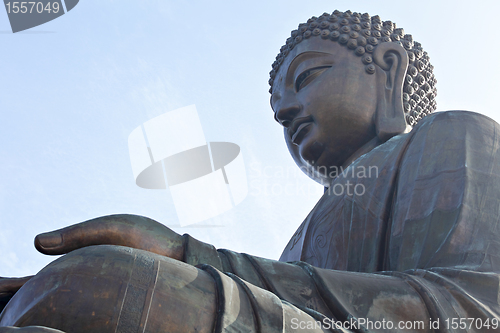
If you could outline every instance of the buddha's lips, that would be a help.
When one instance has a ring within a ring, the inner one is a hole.
[[[312,125],[312,122],[308,122],[300,125],[298,129],[292,138],[292,143],[298,146],[302,141],[302,140],[307,134],[309,130],[310,125]]]
[[[309,116],[303,117],[298,118],[294,119],[291,125],[288,129],[288,134],[292,142],[294,142],[294,138],[295,140],[300,131],[299,132],[299,127],[301,131],[305,126],[300,126],[304,124],[310,123],[314,120],[310,114]]]

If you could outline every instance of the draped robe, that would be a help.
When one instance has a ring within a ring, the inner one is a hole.
[[[360,332],[365,331],[402,332],[401,323],[406,324],[405,332],[432,332],[436,331],[465,332],[485,331],[483,325],[497,325],[499,331],[500,241],[498,223],[500,207],[500,150],[499,125],[485,116],[466,111],[448,111],[426,116],[410,133],[396,136],[357,159],[337,177],[292,237],[279,261],[266,259],[219,249],[185,235],[185,270],[205,271],[216,285],[217,313],[214,330],[218,332],[285,332],[308,331]],[[135,253],[133,264],[143,256],[159,263],[167,259],[144,251],[128,249]],[[151,263],[151,280],[161,280],[161,267]],[[145,325],[144,316],[134,322],[130,318],[128,325]],[[9,312],[3,312],[0,323],[8,323]],[[81,251],[96,251],[90,248],[76,251],[67,256],[75,256]],[[10,320],[22,323],[22,315]],[[467,330],[463,328],[461,318],[466,320]],[[148,305],[141,300],[140,311]],[[150,294],[150,309],[154,301]]]

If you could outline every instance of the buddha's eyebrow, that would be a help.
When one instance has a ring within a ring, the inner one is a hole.
[[[292,78],[298,66],[305,61],[308,60],[320,57],[331,56],[331,54],[330,53],[314,51],[308,51],[300,54],[295,57],[291,62],[288,68],[288,70],[286,74],[287,78]]]

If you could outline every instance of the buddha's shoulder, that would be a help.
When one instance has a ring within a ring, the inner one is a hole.
[[[442,159],[455,160],[468,159],[473,157],[477,159],[479,155],[489,156],[492,154],[500,154],[500,150],[496,147],[500,147],[500,125],[492,119],[484,115],[478,113],[467,111],[447,111],[443,112],[437,112],[427,116],[421,120],[406,137],[404,153],[405,158],[415,159],[418,158],[429,158],[434,161]]]
[[[469,111],[454,110],[452,111],[442,111],[433,113],[420,120],[419,122],[412,131],[415,134],[419,132],[431,132],[426,134],[441,132],[444,135],[443,131],[449,132],[450,135],[460,134],[457,131],[465,130],[469,132],[500,129],[500,125],[494,120],[482,114]]]

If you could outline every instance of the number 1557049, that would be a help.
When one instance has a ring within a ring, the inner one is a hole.
[[[16,14],[21,13],[21,14],[30,13],[38,13],[40,14],[44,12],[51,13],[58,13],[60,9],[60,6],[58,2],[49,2],[45,4],[41,2],[6,2],[5,5],[9,14],[12,13]]]

